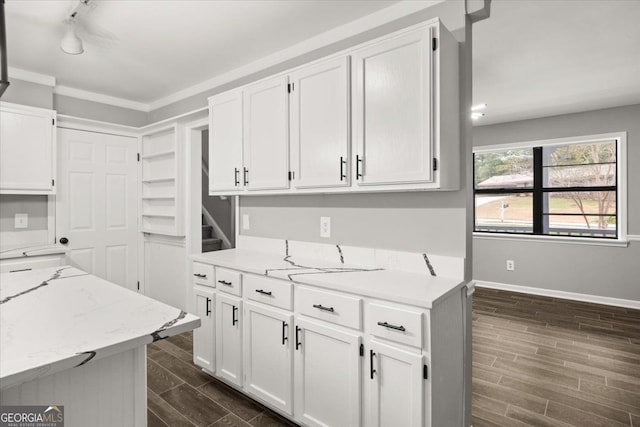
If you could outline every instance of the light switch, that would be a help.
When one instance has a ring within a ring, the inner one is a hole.
[[[26,213],[16,213],[14,219],[14,228],[19,229],[29,228],[28,227],[28,214]]]
[[[250,222],[249,215],[247,214],[243,214],[242,217],[242,229],[245,230],[250,230]]]

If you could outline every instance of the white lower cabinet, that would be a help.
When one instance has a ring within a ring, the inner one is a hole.
[[[293,415],[293,345],[292,341],[293,321],[293,313],[286,311],[272,308],[256,303],[245,301],[244,306],[244,351],[245,391],[289,415]]]
[[[359,426],[361,415],[361,335],[313,321],[297,317],[295,338],[295,417],[306,425],[313,426]]]
[[[418,427],[423,425],[424,390],[425,386],[423,357],[421,353],[404,350],[398,347],[386,344],[371,338],[367,346],[367,374],[365,385],[368,397],[366,404],[366,426],[391,426]]]
[[[194,286],[193,290],[195,315],[201,318],[201,327],[194,330],[193,341],[194,341],[193,362],[204,369],[211,372],[215,372],[215,341],[214,337],[215,327],[214,329],[215,322],[213,313],[215,297],[213,289],[201,286]]]
[[[237,297],[218,293],[216,297],[216,330],[215,337],[216,369],[217,375],[225,379],[238,386],[242,386],[242,325],[241,318],[242,300]]]

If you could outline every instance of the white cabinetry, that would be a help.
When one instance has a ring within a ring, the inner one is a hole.
[[[244,352],[245,390],[249,393],[289,415],[293,413],[292,391],[293,385],[292,335],[293,325],[293,314],[279,309],[271,308],[252,302],[245,302]]]
[[[297,188],[348,186],[349,124],[349,58],[345,56],[302,68],[291,74],[292,89],[291,94],[291,139],[292,169],[294,173],[293,186]]]
[[[244,98],[244,163],[243,178],[245,186],[249,191],[256,190],[268,190],[285,189],[289,187],[289,155],[288,76],[278,76],[246,87],[243,92]]]
[[[297,317],[296,321],[295,384],[295,414],[297,419],[310,426],[359,426],[361,409],[361,356],[361,338],[360,334]]]
[[[181,145],[178,140],[181,125],[175,124],[167,127],[158,129],[146,134],[141,137],[141,190],[140,229],[144,232],[175,236],[183,236],[183,213],[184,205],[182,199],[182,166]]]
[[[210,372],[215,372],[215,353],[214,348],[215,342],[214,337],[215,327],[214,329],[215,322],[213,313],[215,302],[215,298],[213,289],[203,286],[197,285],[193,287],[194,303],[194,312],[201,320],[201,324],[200,328],[195,329],[193,339],[194,343],[193,360],[195,364]]]
[[[0,194],[55,194],[56,136],[56,129],[55,125],[56,111],[0,102]]]
[[[216,371],[218,375],[238,386],[242,386],[242,324],[241,319],[242,311],[242,302],[240,298],[220,293],[216,294],[216,332],[215,336],[216,348]]]
[[[425,406],[424,400],[423,357],[421,353],[404,350],[394,346],[388,345],[374,339],[370,339],[367,346],[368,350],[367,359],[368,375],[366,385],[369,398],[365,405],[366,409],[366,415],[365,426],[395,426],[418,427],[423,426],[423,410]]]
[[[242,178],[243,171],[242,166],[243,124],[243,97],[242,90],[235,90],[215,96],[209,99],[209,192],[241,190],[244,185]]]

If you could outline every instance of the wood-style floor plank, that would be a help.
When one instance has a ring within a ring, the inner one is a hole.
[[[551,426],[555,427],[626,426],[640,426],[640,311],[623,308],[489,289],[478,289],[474,295],[473,324],[473,379],[472,418],[474,426]]]

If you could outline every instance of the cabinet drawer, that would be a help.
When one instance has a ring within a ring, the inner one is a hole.
[[[296,288],[295,305],[297,311],[302,314],[319,319],[359,330],[361,329],[361,298],[300,286]]]
[[[292,284],[281,280],[267,278],[259,276],[249,275],[244,275],[244,280],[245,294],[248,299],[260,302],[281,308],[287,310],[292,310]]]
[[[211,287],[215,287],[214,274],[214,267],[211,265],[197,262],[193,262],[193,283],[196,284]]]
[[[216,285],[219,290],[238,296],[241,296],[241,287],[242,275],[240,272],[219,267],[216,267],[215,271],[216,277]]]
[[[398,307],[386,305],[379,303],[370,303],[366,321],[367,325],[367,330],[373,335],[390,340],[417,347],[422,347],[423,339],[423,314],[420,310],[407,307]]]

